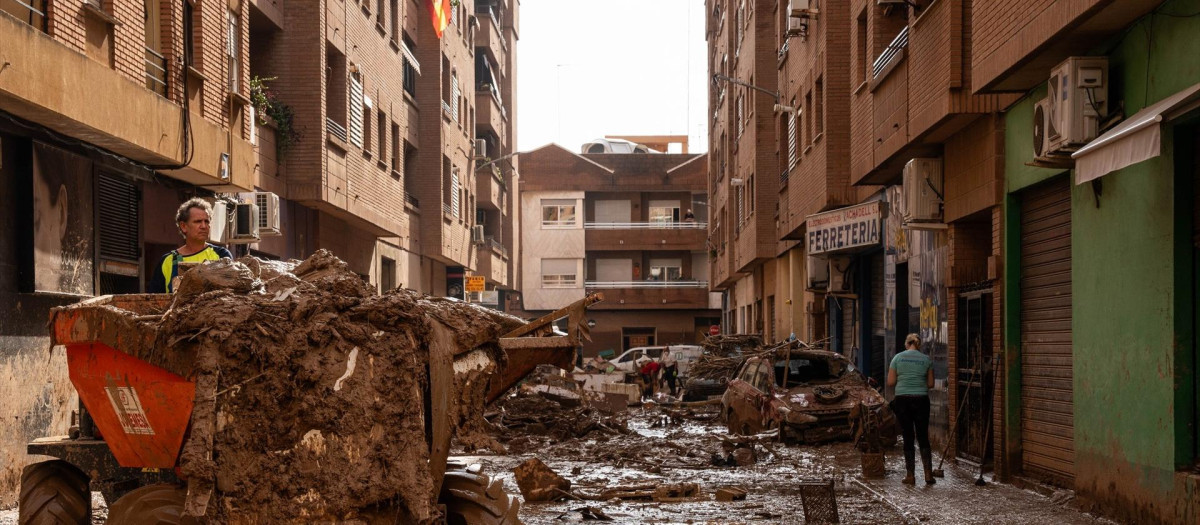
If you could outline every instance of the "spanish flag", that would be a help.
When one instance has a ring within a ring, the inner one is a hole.
[[[440,40],[446,27],[450,24],[452,15],[452,0],[425,0],[431,17],[433,26],[436,35]]]

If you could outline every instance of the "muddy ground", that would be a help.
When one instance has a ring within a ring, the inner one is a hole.
[[[583,514],[574,509],[597,507],[618,523],[804,523],[804,511],[797,485],[803,481],[833,480],[841,523],[1050,523],[1061,524],[1109,523],[1071,508],[1068,495],[1051,498],[1003,484],[975,486],[976,472],[947,463],[946,477],[933,487],[902,485],[903,461],[899,446],[889,454],[886,479],[863,480],[858,452],[847,443],[812,446],[785,446],[771,442],[756,446],[757,462],[747,467],[712,466],[713,455],[726,455],[722,442],[728,433],[717,420],[705,420],[704,408],[694,409],[696,419],[671,419],[660,407],[635,408],[623,415],[600,420],[613,430],[593,430],[580,439],[556,431],[556,418],[534,432],[501,432],[500,439],[510,449],[507,455],[468,456],[504,482],[508,491],[519,494],[512,469],[534,456],[572,483],[572,492],[587,497],[612,487],[652,484],[697,483],[700,496],[679,502],[630,501],[564,501],[548,503],[525,503],[520,514],[526,524],[555,524],[583,521]],[[718,489],[731,486],[745,489],[749,493],[744,501],[722,502],[713,499]]]

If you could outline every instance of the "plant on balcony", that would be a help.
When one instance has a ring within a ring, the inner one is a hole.
[[[251,103],[255,107],[259,125],[268,125],[268,116],[277,130],[276,145],[277,158],[282,159],[294,144],[300,140],[301,134],[294,126],[294,111],[289,105],[279,100],[275,92],[270,89],[266,82],[274,81],[277,77],[264,78],[255,76],[250,79],[250,93]]]

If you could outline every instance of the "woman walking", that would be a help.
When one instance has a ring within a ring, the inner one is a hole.
[[[887,379],[887,385],[895,389],[893,408],[902,429],[906,471],[905,484],[915,484],[915,462],[914,437],[919,448],[924,469],[925,484],[930,485],[936,484],[933,474],[932,457],[928,434],[928,427],[930,415],[930,405],[928,390],[934,385],[934,379],[931,359],[919,350],[920,340],[917,334],[909,334],[905,340],[906,350],[896,355],[891,362]]]

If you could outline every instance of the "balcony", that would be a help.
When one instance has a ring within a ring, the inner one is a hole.
[[[506,247],[500,242],[489,236],[485,240],[485,242],[478,246],[478,266],[476,274],[485,276],[489,282],[499,286],[509,286],[508,273],[508,252]]]
[[[476,47],[484,47],[487,53],[491,54],[495,64],[502,64],[506,63],[507,46],[500,28],[499,20],[488,14],[483,14],[478,14],[480,21],[480,26],[476,36]]]
[[[476,186],[477,206],[506,213],[506,193],[507,189],[498,166],[494,164],[489,167],[476,172]]]
[[[167,73],[167,62],[166,58],[152,49],[147,47],[145,50],[145,80],[147,88],[165,97],[168,96]]]
[[[498,90],[492,88],[476,90],[476,123],[477,129],[489,130],[497,136],[505,136],[505,122],[507,118],[506,112],[499,98]]]
[[[7,2],[0,3],[0,12],[5,12],[11,15],[17,19],[43,32],[47,32],[47,19],[46,15],[48,0],[11,0]]]
[[[587,222],[585,226],[585,242],[588,250],[662,250],[695,251],[704,249],[708,233],[708,224],[704,222],[645,222],[609,223]]]
[[[634,309],[705,309],[709,308],[708,281],[587,281],[584,288],[589,292],[598,291],[604,293],[605,301],[590,308],[619,310]]]

